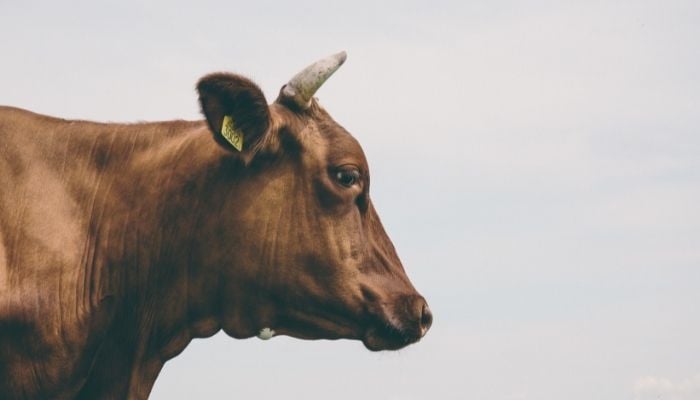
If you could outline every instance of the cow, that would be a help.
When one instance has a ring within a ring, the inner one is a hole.
[[[321,107],[313,94],[347,59],[344,51],[309,65],[283,86],[276,100],[269,105],[259,87],[246,77],[229,73],[211,73],[196,84],[204,120],[124,124],[58,119],[11,107],[0,107],[0,395],[4,399],[146,399],[164,363],[182,352],[193,338],[208,337],[221,330],[235,338],[289,336],[304,339],[357,339],[372,351],[399,349],[424,337],[433,318],[426,301],[411,284],[369,197],[370,175],[366,159],[358,142]]]

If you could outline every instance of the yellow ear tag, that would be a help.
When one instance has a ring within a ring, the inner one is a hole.
[[[224,116],[221,131],[222,136],[236,149],[239,151],[242,151],[243,145],[243,134],[239,131],[234,128],[233,117],[226,115],[228,116]]]

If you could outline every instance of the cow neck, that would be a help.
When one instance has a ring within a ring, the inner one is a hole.
[[[115,320],[120,322],[113,329],[97,359],[93,375],[102,384],[111,379],[116,381],[115,370],[123,366],[122,381],[131,398],[146,397],[165,361],[179,354],[193,338],[214,335],[221,327],[220,309],[221,287],[219,267],[205,250],[217,224],[216,218],[210,217],[223,207],[228,191],[221,183],[223,170],[233,167],[223,162],[227,157],[211,138],[211,134],[202,124],[196,128],[189,127],[175,133],[169,131],[166,139],[154,140],[152,145],[134,154],[126,164],[109,177],[110,201],[106,201],[101,220],[93,224],[99,227],[93,235],[96,257],[103,253],[109,277],[103,286],[101,296],[115,296],[118,300]]]

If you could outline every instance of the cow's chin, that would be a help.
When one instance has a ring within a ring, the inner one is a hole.
[[[406,334],[399,330],[388,325],[384,325],[379,327],[371,327],[363,335],[359,335],[345,331],[308,329],[299,329],[299,327],[294,327],[297,329],[282,328],[277,331],[277,335],[283,335],[305,340],[315,340],[322,339],[331,340],[342,339],[361,340],[365,347],[371,351],[398,350],[418,341],[421,337]]]
[[[387,324],[382,325],[368,329],[362,340],[362,341],[366,348],[372,351],[393,350],[397,350],[407,346],[420,340],[420,336],[407,333],[387,323]]]

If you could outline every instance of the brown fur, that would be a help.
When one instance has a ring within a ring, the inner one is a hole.
[[[412,287],[369,199],[369,171],[361,146],[316,103],[307,111],[292,110],[279,103],[268,106],[259,88],[247,79],[227,74],[212,74],[199,81],[200,102],[207,122],[178,121],[137,124],[106,124],[58,119],[0,106],[0,342],[0,392],[6,399],[39,398],[66,399],[146,398],[164,362],[180,353],[194,337],[208,337],[221,329],[236,338],[255,336],[262,327],[272,327],[277,333],[303,338],[360,339],[372,350],[400,348],[419,339],[431,323],[424,299]],[[219,137],[222,116],[232,114],[248,145],[240,155]],[[362,180],[348,189],[334,180],[338,167],[350,164],[360,169]]]

